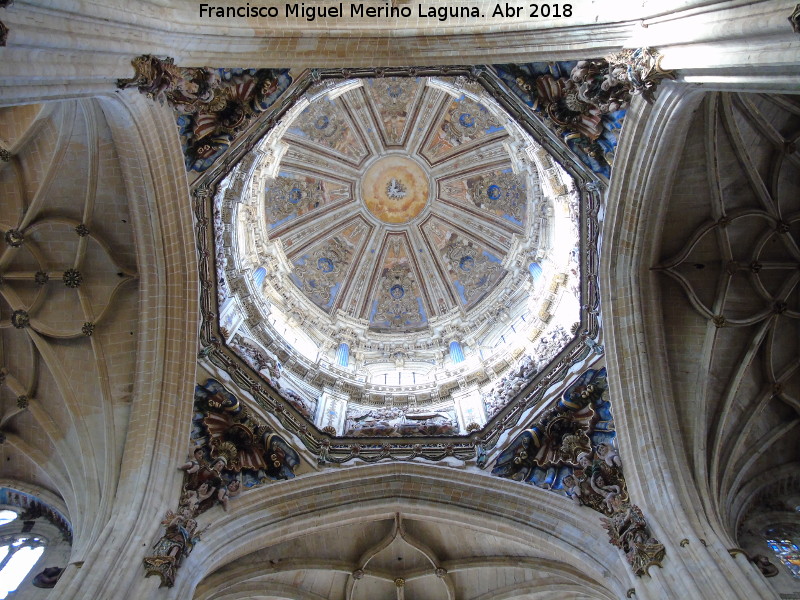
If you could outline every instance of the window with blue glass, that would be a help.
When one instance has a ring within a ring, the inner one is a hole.
[[[780,560],[789,570],[794,578],[800,579],[800,548],[797,543],[800,542],[800,527],[774,527],[766,530],[765,535],[767,543],[775,553]]]

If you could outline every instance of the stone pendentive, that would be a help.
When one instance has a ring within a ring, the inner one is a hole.
[[[507,86],[546,123],[576,154],[592,171],[609,178],[618,138],[627,109],[633,96],[640,95],[651,102],[656,88],[664,78],[674,78],[675,74],[660,67],[661,53],[649,48],[623,50],[603,58],[579,61],[498,65],[494,67]]]
[[[531,426],[514,439],[499,455],[492,471],[494,475],[532,484],[542,488],[563,493],[575,504],[588,507],[602,515],[601,520],[609,535],[609,542],[623,551],[635,574],[639,576],[646,574],[651,566],[661,566],[665,553],[664,545],[652,537],[645,518],[640,509],[630,501],[622,469],[622,463],[616,449],[616,435],[607,386],[606,372],[604,368],[599,370],[590,369],[578,378],[555,404],[539,415]]]
[[[214,379],[208,379],[205,384],[196,386],[194,400],[195,414],[191,436],[193,449],[186,462],[179,467],[185,473],[179,506],[176,512],[168,511],[161,523],[165,530],[154,545],[152,554],[144,558],[145,576],[158,575],[161,580],[161,586],[172,587],[183,558],[189,555],[205,529],[199,531],[197,517],[219,503],[227,511],[230,500],[238,495],[242,490],[257,487],[273,481],[293,478],[295,469],[300,462],[300,456],[287,442]]]
[[[187,169],[202,172],[209,168],[214,162],[250,124],[253,118],[270,108],[289,86],[292,80],[287,69],[216,69],[207,67],[195,68],[175,66],[173,58],[162,59],[149,55],[143,55],[131,61],[136,74],[131,78],[118,79],[118,88],[136,87],[141,93],[170,105],[175,110]]]

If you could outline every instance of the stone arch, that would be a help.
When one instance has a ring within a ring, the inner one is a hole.
[[[601,282],[606,353],[609,366],[609,383],[618,398],[615,408],[622,454],[626,455],[626,477],[633,500],[641,497],[644,513],[658,515],[652,526],[658,537],[662,533],[668,556],[693,563],[706,561],[710,553],[726,576],[698,581],[684,565],[676,565],[684,581],[691,581],[710,596],[743,597],[768,594],[768,587],[754,568],[742,572],[723,549],[735,546],[727,513],[729,502],[715,482],[716,459],[710,459],[706,446],[719,426],[705,413],[712,410],[704,391],[714,383],[706,372],[690,382],[682,375],[680,361],[710,365],[715,351],[713,328],[704,323],[685,338],[693,344],[684,348],[683,358],[675,359],[670,328],[677,323],[666,323],[663,311],[675,298],[664,299],[659,265],[669,240],[665,232],[668,212],[675,190],[687,194],[681,183],[688,175],[690,148],[696,155],[717,156],[712,134],[698,127],[698,119],[709,119],[724,112],[714,112],[715,95],[706,95],[682,85],[665,84],[653,106],[635,102],[628,116],[614,165],[615,173],[607,197],[601,265]],[[691,404],[680,394],[694,385],[695,395]],[[688,511],[679,507],[697,507]]]
[[[475,472],[458,472],[448,468],[411,464],[386,463],[310,475],[241,495],[231,505],[227,514],[216,508],[206,513],[212,522],[183,567],[171,597],[215,598],[231,577],[245,583],[260,571],[236,565],[216,575],[211,574],[256,550],[313,533],[318,534],[344,525],[390,519],[399,513],[405,518],[464,527],[482,534],[496,536],[535,548],[548,557],[537,564],[544,570],[561,573],[567,580],[599,598],[615,598],[631,587],[633,577],[622,555],[609,553],[607,536],[599,521],[579,508],[565,503],[560,495]],[[343,570],[345,566],[330,564],[330,569]],[[231,531],[238,531],[242,534],[232,540]]]

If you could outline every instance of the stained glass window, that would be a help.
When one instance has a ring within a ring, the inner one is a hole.
[[[794,527],[781,527],[777,528],[770,528],[765,533],[767,543],[772,549],[781,561],[790,571],[795,578],[800,579],[800,547],[797,545],[800,540],[800,528]]]

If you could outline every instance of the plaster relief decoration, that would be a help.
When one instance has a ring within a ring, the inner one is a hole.
[[[144,559],[146,577],[157,574],[161,579],[161,586],[172,587],[183,558],[189,555],[200,538],[203,530],[198,529],[197,517],[218,504],[226,511],[231,501],[244,489],[256,487],[278,480],[294,478],[294,469],[300,464],[299,455],[288,443],[214,379],[208,379],[205,384],[196,386],[194,399],[195,413],[191,438],[194,446],[186,462],[179,467],[184,473],[183,487],[177,512],[168,511],[161,523],[164,527],[164,533],[153,546],[152,554]]]
[[[416,284],[408,267],[396,266],[384,270],[380,283],[381,295],[379,299],[375,301],[376,306],[374,314],[371,319],[372,324],[394,329],[417,328],[423,325],[427,321]]]
[[[545,123],[550,126],[593,172],[609,177],[620,129],[632,96],[641,95],[650,101],[658,84],[665,78],[674,78],[674,73],[660,68],[660,52],[647,48],[621,50],[604,58],[572,62],[513,64],[494,66],[498,74],[514,93],[544,119]]]
[[[299,289],[315,304],[326,311],[330,310],[346,274],[355,251],[363,239],[366,229],[362,224],[358,223],[347,228],[338,234],[331,237],[323,244],[303,253],[298,257],[294,259],[294,270],[292,274],[292,279]]]
[[[400,77],[390,77],[392,78],[372,79],[366,81],[364,89],[375,111],[379,115],[378,124],[387,146],[400,145],[407,132],[407,126],[410,121],[411,112],[421,92],[424,88],[423,82],[420,78]]]
[[[208,67],[178,67],[172,58],[161,59],[151,55],[142,55],[131,61],[136,74],[131,78],[117,80],[117,86],[122,89],[134,87],[151,98],[167,103],[175,110],[184,153],[187,170],[205,171],[249,125],[253,118],[268,109],[290,85],[292,80],[287,70],[259,69],[216,69]]]
[[[504,129],[496,117],[484,106],[464,96],[462,96],[449,103],[427,143],[422,153],[431,163],[437,163],[463,145],[485,139],[495,133],[503,133]]]
[[[641,510],[630,502],[622,469],[622,464],[616,448],[616,435],[607,386],[606,369],[585,371],[568,389],[557,402],[538,416],[530,427],[517,436],[498,457],[492,471],[494,475],[528,483],[565,494],[572,502],[599,512],[604,526],[608,531],[610,543],[623,551],[635,574],[642,577],[652,565],[661,566],[665,553],[664,545],[652,537]]]
[[[485,176],[467,181],[470,199],[478,207],[521,226],[525,221],[525,213],[527,209],[527,195],[525,187],[526,183],[524,177],[513,174],[509,169],[489,176]]]
[[[406,242],[399,236],[394,236],[387,248],[386,255],[376,289],[370,316],[370,324],[373,329],[406,330],[419,329],[427,323],[426,311],[423,305],[422,293],[417,284],[417,278],[412,269],[412,253]]]
[[[471,72],[415,74],[408,70],[342,77],[342,72],[321,70],[297,80],[279,123],[255,125],[264,136],[254,140],[249,155],[238,146],[230,151],[242,160],[223,174],[222,164],[207,172],[209,198],[195,196],[199,248],[216,243],[216,274],[205,277],[209,287],[216,281],[222,309],[201,328],[206,359],[226,370],[244,361],[251,368],[234,372],[231,378],[269,410],[291,403],[289,389],[315,408],[313,426],[303,429],[303,409],[281,411],[279,418],[325,462],[423,457],[475,456],[477,431],[487,423],[480,398],[527,355],[537,364],[522,374],[527,389],[585,351],[572,326],[578,321],[595,336],[595,316],[581,315],[581,306],[595,307],[596,292],[583,289],[580,259],[593,256],[578,238],[594,217],[583,204],[595,201],[597,188],[577,187],[574,178],[584,171],[540,143],[529,122],[504,111],[509,104],[492,96],[501,83],[492,72],[480,72],[485,82],[470,80]],[[214,333],[235,323],[241,336],[275,357],[282,367],[279,378],[235,338]],[[541,352],[540,338],[550,336],[557,324],[567,334],[554,336],[554,352]],[[440,436],[464,437],[435,447],[421,437]],[[515,394],[503,392],[493,400],[500,413]],[[517,408],[502,415],[501,429],[517,417]],[[556,364],[546,363],[567,348],[570,357]],[[469,397],[470,418],[465,424],[466,410],[455,399]],[[214,233],[207,231],[206,204],[213,219]]]
[[[500,265],[500,259],[471,241],[453,235],[441,249],[441,254],[447,264],[451,277],[451,281],[456,290],[461,303],[465,305],[473,305],[478,301],[506,274]]]
[[[348,407],[345,428],[345,435],[352,437],[391,437],[445,435],[453,435],[458,433],[458,426],[455,411],[451,409],[431,410],[424,410],[402,407],[373,408],[355,405],[351,403]]]
[[[299,142],[311,143],[315,149],[326,151],[344,159],[349,163],[358,164],[367,154],[367,147],[360,133],[338,99],[331,100],[325,99],[314,103],[303,111],[288,131],[287,137],[294,138]]]
[[[516,367],[503,376],[490,391],[482,395],[486,413],[489,418],[495,415],[507,404],[521,393],[533,379],[555,356],[564,345],[572,336],[559,324],[543,334],[536,345],[534,353],[524,355]]]
[[[229,343],[230,347],[234,349],[245,362],[265,379],[280,395],[285,400],[307,419],[313,420],[317,409],[317,400],[307,398],[290,388],[291,384],[282,374],[283,369],[281,363],[275,355],[257,346],[257,344],[247,337],[237,334]]]
[[[327,198],[321,181],[306,177],[284,174],[274,179],[268,180],[265,186],[265,203],[267,214],[267,219],[270,229],[278,227],[292,218],[296,218],[321,207],[325,205]]]

